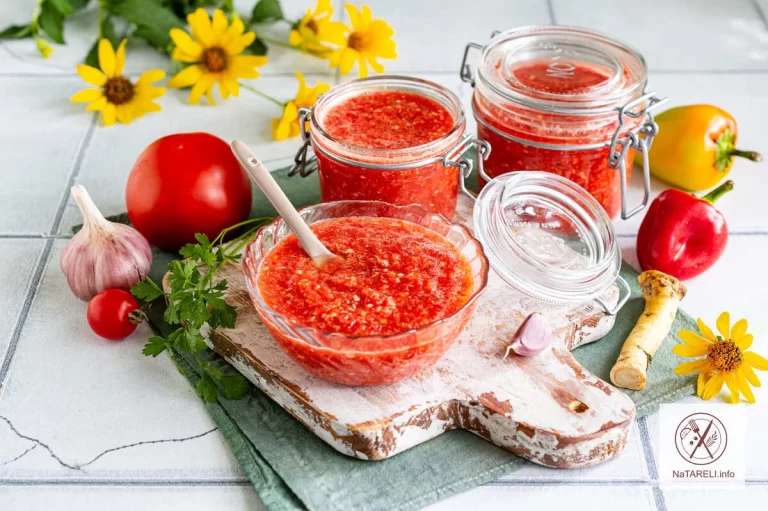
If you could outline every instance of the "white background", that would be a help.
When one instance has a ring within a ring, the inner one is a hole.
[[[161,135],[183,131],[209,131],[225,139],[242,138],[273,169],[289,161],[299,142],[271,142],[269,118],[280,115],[275,106],[248,93],[215,107],[186,105],[186,92],[173,91],[159,100],[164,109],[129,126],[104,127],[67,98],[85,86],[73,70],[95,38],[95,13],[92,9],[71,18],[65,34],[69,43],[46,62],[39,58],[31,40],[0,43],[0,410],[0,509],[260,509],[256,497],[192,389],[167,359],[146,360],[140,348],[149,331],[145,326],[120,344],[99,340],[85,322],[85,304],[71,297],[57,260],[79,215],[67,192],[73,183],[83,183],[106,215],[124,211],[124,184],[134,160],[143,148]],[[424,77],[454,89],[469,106],[472,89],[458,79],[459,61],[466,41],[485,42],[491,31],[529,24],[555,23],[590,27],[621,37],[641,50],[649,63],[651,87],[676,105],[703,102],[721,105],[740,121],[742,147],[768,152],[768,0],[652,0],[640,2],[624,0],[474,0],[465,3],[442,0],[370,0],[374,15],[388,20],[397,32],[399,60],[385,64],[388,71]],[[559,471],[529,466],[511,476],[434,505],[435,509],[551,508],[679,511],[730,506],[736,498],[764,506],[768,499],[768,436],[753,435],[747,455],[747,486],[741,495],[712,491],[663,491],[658,488],[657,415],[637,423],[625,453],[615,460],[590,470]],[[737,189],[718,204],[727,216],[732,235],[726,252],[713,270],[690,282],[683,308],[712,323],[723,309],[750,320],[752,331],[768,319],[766,257],[768,253],[768,163],[737,162],[732,173]],[[335,83],[339,78],[321,61],[278,48],[254,85],[283,99],[295,95],[294,71],[300,69],[310,78]],[[128,46],[128,72],[135,74],[153,67],[167,68],[167,61],[137,42]],[[35,0],[0,2],[0,25],[27,22]],[[757,389],[758,405],[745,406],[750,431],[768,431],[767,394]],[[616,223],[626,258],[634,263],[634,238],[640,217]],[[283,0],[287,15],[297,18],[308,5],[304,1]],[[768,355],[768,328],[757,334],[753,349]],[[85,464],[106,450],[142,442],[146,443],[106,454],[80,471],[65,466]],[[637,181],[633,183],[633,199],[640,197]],[[654,181],[655,194],[664,186]],[[250,2],[238,2],[244,11]]]

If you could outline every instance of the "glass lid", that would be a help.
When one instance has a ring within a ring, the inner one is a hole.
[[[554,26],[540,26],[515,29],[499,34],[485,47],[478,70],[479,77],[501,96],[539,108],[549,106],[553,108],[580,109],[610,108],[624,103],[642,89],[646,80],[647,71],[645,61],[639,53],[627,45],[598,33],[579,28]]]
[[[511,286],[529,296],[551,303],[576,303],[590,300],[599,296],[613,284],[618,276],[621,264],[621,256],[613,226],[606,212],[589,193],[568,179],[550,173],[535,171],[522,171],[502,175],[489,182],[482,190],[474,206],[475,235],[481,243],[494,270]]]

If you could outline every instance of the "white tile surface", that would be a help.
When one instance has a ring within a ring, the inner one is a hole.
[[[0,97],[7,98],[0,109],[0,173],[2,177],[0,196],[3,212],[0,216],[0,233],[47,233],[51,228],[61,197],[74,164],[78,149],[91,122],[93,116],[68,103],[69,97],[83,87],[81,81],[71,78],[56,78],[46,82],[36,79],[0,77]],[[14,119],[24,122],[9,122]]]
[[[6,239],[0,241],[0,280],[3,284],[3,291],[0,295],[0,308],[3,312],[0,316],[0,359],[5,355],[20,313],[22,309],[33,274],[45,243],[43,239]]]
[[[133,487],[43,486],[0,486],[0,502],[6,510],[43,511],[74,510],[99,510],[108,509],[112,511],[158,510],[169,511],[210,510],[245,511],[261,511],[265,509],[251,488],[247,486],[225,486],[203,487],[188,486],[172,487]]]
[[[668,511],[681,511],[719,509],[732,509],[737,506],[743,508],[763,509],[768,498],[768,487],[762,486],[758,487],[748,486],[742,490],[665,490],[664,495]]]
[[[636,47],[645,57],[651,70],[724,70],[751,69],[768,70],[768,31],[752,0],[733,0],[726,2],[719,0],[649,0],[639,4],[632,0],[605,1],[601,0],[587,0],[576,2],[565,0],[552,0],[556,23],[566,25],[583,26],[613,35]]]
[[[483,486],[455,496],[426,508],[431,511],[461,511],[475,509],[518,509],[522,510],[537,509],[549,510],[564,509],[571,511],[614,511],[618,508],[624,511],[645,511],[654,510],[653,498],[650,487],[628,486],[582,486],[574,487],[555,485],[519,485],[510,487],[500,486]]]
[[[86,303],[72,298],[57,261],[66,240],[57,240],[38,293],[23,331],[0,401],[0,416],[11,422],[18,432],[46,444],[61,462],[40,446],[19,460],[0,466],[0,479],[90,478],[113,479],[242,479],[242,473],[220,435],[215,431],[196,439],[136,446],[109,453],[81,470],[65,467],[83,465],[106,450],[140,442],[187,438],[210,431],[214,426],[191,386],[165,356],[150,360],[141,354],[142,345],[151,331],[143,324],[128,338],[118,343],[101,339],[90,331],[85,317]],[[7,462],[35,444],[14,433],[5,421],[0,418],[0,459]]]

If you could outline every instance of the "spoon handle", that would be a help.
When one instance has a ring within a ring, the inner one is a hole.
[[[256,183],[276,210],[294,234],[305,251],[314,261],[321,261],[335,257],[322,243],[301,217],[290,201],[264,165],[242,141],[236,140],[231,143],[233,152],[245,170]]]

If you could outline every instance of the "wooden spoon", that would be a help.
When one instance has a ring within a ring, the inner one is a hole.
[[[290,201],[264,165],[242,141],[234,140],[231,144],[232,150],[242,166],[253,180],[259,187],[297,238],[304,251],[309,255],[315,265],[321,267],[338,257],[324,246],[293,206]]]

